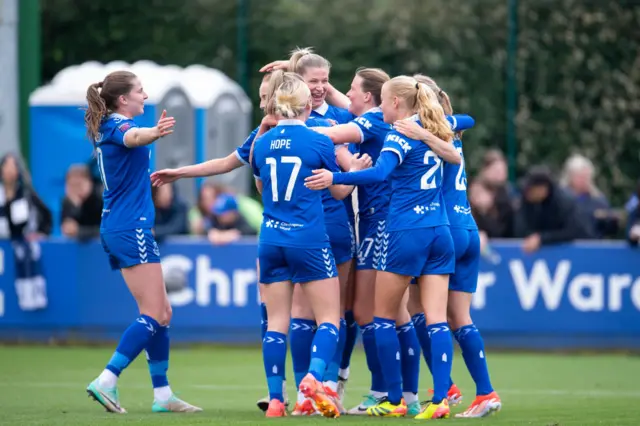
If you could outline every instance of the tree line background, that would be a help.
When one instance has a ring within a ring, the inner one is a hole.
[[[297,46],[312,46],[332,63],[331,82],[338,88],[346,92],[357,66],[381,67],[392,75],[420,72],[432,76],[450,95],[455,111],[473,115],[477,126],[465,134],[466,155],[471,173],[478,168],[483,151],[494,146],[506,150],[507,45],[509,32],[508,0],[302,0],[140,0],[124,2],[105,1],[43,0],[42,6],[43,81],[49,80],[62,68],[90,60],[105,62],[120,60],[131,62],[143,59],[183,66],[199,63],[220,69],[232,78],[241,79],[239,63],[245,61],[248,72],[248,94],[255,100],[261,76],[257,71],[262,64],[275,59],[285,59],[289,51]],[[518,96],[515,118],[517,133],[517,173],[521,176],[531,164],[548,164],[558,171],[569,154],[579,152],[591,158],[597,167],[597,184],[616,206],[624,202],[635,188],[640,172],[640,0],[519,0],[517,7],[516,89]],[[246,12],[246,39],[239,38],[239,15]],[[242,57],[243,44],[247,50],[246,60]],[[256,109],[256,124],[261,113]]]

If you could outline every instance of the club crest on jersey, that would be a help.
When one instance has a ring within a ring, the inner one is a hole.
[[[131,124],[132,123],[126,122],[117,127],[123,133],[124,133],[132,127]]]

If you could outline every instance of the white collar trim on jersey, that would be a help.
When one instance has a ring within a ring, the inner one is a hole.
[[[329,106],[325,100],[322,105],[314,109],[315,112],[323,116],[326,114],[329,108]]]
[[[408,120],[412,121],[419,122],[419,115],[417,114],[415,114],[411,116],[404,119],[402,120]],[[393,128],[393,125],[390,126]]]
[[[129,118],[121,114],[117,113],[113,113],[108,116],[110,118],[117,118],[121,120],[129,120]]]
[[[373,107],[365,112],[365,114],[368,113],[373,113],[382,112],[381,108],[379,107]]]
[[[303,121],[295,119],[282,119],[284,120],[279,120],[277,126],[291,126],[295,125],[302,126],[306,126],[306,125]]]

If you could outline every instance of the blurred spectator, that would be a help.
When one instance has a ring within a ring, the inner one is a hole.
[[[0,189],[0,238],[16,240],[26,239],[31,240],[37,240],[51,233],[53,223],[51,213],[35,192],[31,184],[31,179],[21,159],[16,154],[6,154],[0,161],[0,181],[2,185]]]
[[[218,187],[210,182],[206,182],[202,184],[198,196],[197,205],[190,209],[188,220],[190,233],[194,235],[205,235],[210,226],[213,215],[212,211],[217,195],[219,191]]]
[[[103,205],[102,199],[101,190],[95,186],[90,174],[89,168],[85,165],[76,165],[70,167],[66,174],[65,196],[62,202],[61,227],[62,232],[65,236],[82,240],[93,238],[98,236],[100,231],[101,217]]]
[[[235,197],[230,194],[220,194],[217,198],[212,210],[213,216],[211,227],[208,232],[208,237],[211,243],[217,245],[226,244],[238,240],[241,236],[256,235],[256,230],[249,225],[238,209],[238,204]]]
[[[640,239],[640,181],[638,181],[636,191],[626,205],[627,215],[628,213],[627,222],[627,226],[625,235],[629,243],[633,246],[638,246]]]
[[[45,308],[47,304],[46,282],[41,268],[39,239],[51,233],[52,225],[52,214],[33,190],[30,177],[21,159],[16,154],[6,154],[0,161],[0,239],[11,239],[15,262],[15,284],[19,305],[22,310],[32,310]]]
[[[513,198],[517,196],[517,192],[512,184],[508,180],[508,166],[503,153],[497,149],[491,149],[484,154],[481,169],[478,177],[480,178],[495,191],[496,199],[496,203],[500,204],[506,202],[510,203]]]
[[[469,185],[469,200],[472,207],[472,212],[481,233],[485,233],[483,237],[496,238],[508,238],[513,236],[513,219],[514,211],[511,203],[507,197],[502,197],[497,204],[496,199],[496,194],[501,192],[500,188],[497,189],[489,183],[482,179],[476,179]]]
[[[539,166],[531,169],[525,177],[520,206],[514,217],[514,229],[515,237],[524,238],[523,250],[529,253],[537,251],[541,245],[569,242],[579,238],[586,238],[590,236],[577,207],[576,201],[553,181],[550,171],[545,166]]]
[[[175,185],[170,184],[153,188],[153,196],[156,216],[154,230],[155,239],[160,242],[168,236],[173,235],[183,235],[188,233],[187,218],[187,206],[185,202],[178,197]]]
[[[587,158],[581,155],[573,155],[566,160],[561,181],[562,187],[567,189],[576,199],[579,210],[583,216],[585,221],[585,225],[590,226],[589,231],[594,237],[601,238],[605,235],[614,235],[617,231],[618,219],[614,213],[610,208],[609,203],[605,197],[598,189],[593,181],[594,167],[591,161]]]

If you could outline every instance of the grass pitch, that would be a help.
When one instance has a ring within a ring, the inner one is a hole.
[[[172,351],[169,377],[172,387],[182,399],[204,408],[203,414],[151,414],[152,391],[144,356],[138,358],[122,375],[119,386],[122,405],[130,412],[126,415],[107,414],[98,404],[87,397],[85,387],[101,371],[112,352],[112,347],[90,347],[0,346],[0,424],[15,425],[155,425],[235,425],[320,424],[331,420],[344,424],[369,424],[373,423],[414,424],[420,422],[413,419],[373,419],[365,417],[342,416],[338,419],[288,417],[284,419],[265,419],[254,403],[267,393],[260,348],[228,348],[218,347],[182,348]],[[465,420],[452,418],[441,422],[459,425],[580,425],[640,425],[640,357],[620,355],[577,355],[496,353],[488,350],[488,360],[493,383],[503,402],[503,410],[494,417]],[[368,373],[362,352],[356,350],[351,368],[352,373],[347,390],[347,406],[352,407],[367,390]],[[465,396],[462,405],[454,408],[451,413],[460,412],[472,401],[475,389],[458,352],[454,364],[453,377]],[[424,364],[421,373],[421,397],[425,399],[432,380]],[[289,396],[294,400],[293,375],[288,358]]]

